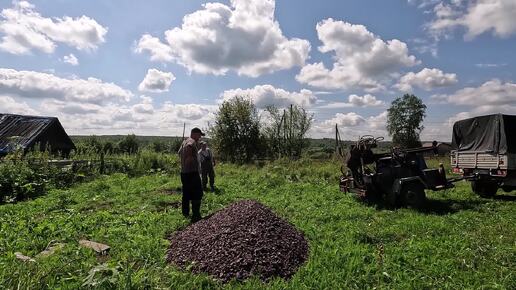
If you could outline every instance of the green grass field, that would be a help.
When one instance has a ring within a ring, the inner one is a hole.
[[[293,278],[287,281],[279,279],[264,283],[256,279],[222,285],[206,276],[181,271],[165,263],[165,252],[168,246],[167,235],[187,225],[179,210],[180,195],[173,192],[181,183],[175,174],[158,174],[134,178],[119,174],[108,176],[64,190],[51,190],[49,194],[30,201],[0,205],[0,288],[5,289],[135,289],[206,289],[223,287],[241,289],[273,288],[278,289],[429,289],[437,288],[470,289],[516,289],[516,202],[513,195],[500,195],[495,199],[482,199],[472,194],[466,182],[458,182],[456,189],[440,192],[428,192],[429,206],[421,212],[409,209],[383,210],[361,204],[338,190],[338,163],[300,161],[291,163],[278,162],[261,166],[222,165],[217,168],[219,192],[206,194],[202,209],[204,215],[210,214],[236,200],[255,199],[270,207],[305,233],[310,245],[310,257]],[[64,247],[46,258],[39,258],[34,262],[23,262],[15,258],[15,251],[33,257],[52,243],[64,243]],[[108,244],[112,249],[107,257],[97,256],[92,250],[80,247],[78,241],[84,238]]]

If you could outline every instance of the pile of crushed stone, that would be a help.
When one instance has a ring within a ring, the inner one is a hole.
[[[277,216],[267,207],[255,201],[249,200],[243,200],[232,204],[224,209],[217,212],[210,217],[193,224],[181,231],[174,233],[170,238],[171,243],[167,255],[167,261],[182,268],[190,267],[193,272],[204,272],[224,282],[234,279],[244,280],[251,276],[257,276],[264,280],[274,277],[290,278],[308,257],[308,244],[303,234],[286,221]]]

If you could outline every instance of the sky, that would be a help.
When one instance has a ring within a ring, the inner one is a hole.
[[[0,5],[0,113],[57,116],[70,135],[90,135],[127,134],[173,136],[182,135],[183,126],[206,128],[213,121],[220,103],[240,95],[251,98],[264,119],[263,109],[270,103],[282,108],[293,104],[302,106],[314,115],[314,123],[309,133],[314,138],[333,137],[335,124],[339,126],[342,138],[352,140],[366,134],[388,137],[385,127],[388,107],[394,99],[407,93],[419,96],[428,107],[421,139],[450,141],[453,122],[469,117],[494,113],[516,113],[516,56],[516,1],[512,0],[345,0],[236,0],[215,2],[174,0],[125,1],[103,0],[47,0],[11,1],[1,0]]]

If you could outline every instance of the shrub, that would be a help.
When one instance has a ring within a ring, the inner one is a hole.
[[[264,151],[263,140],[260,133],[260,122],[256,107],[251,99],[238,96],[222,103],[216,116],[215,125],[210,128],[210,134],[212,138],[212,142],[221,159],[239,163],[247,163]]]
[[[271,105],[266,107],[266,111],[269,117],[269,120],[264,127],[263,131],[267,141],[267,147],[268,155],[273,158],[283,157],[296,158],[300,158],[304,151],[309,145],[306,135],[313,123],[313,114],[309,114],[302,106],[292,105],[287,109],[280,110],[276,106]]]
[[[5,201],[9,202],[16,201],[37,196],[45,193],[45,185],[46,181],[44,175],[31,168],[26,161],[19,161],[15,162],[9,161],[0,163],[0,203]]]
[[[139,143],[135,135],[134,134],[130,134],[125,137],[119,142],[118,147],[118,148],[121,153],[132,154],[136,154],[138,151],[139,147]]]
[[[155,152],[161,153],[162,152],[166,152],[168,149],[168,147],[166,143],[160,140],[154,140],[150,145],[150,149],[154,151]]]
[[[137,176],[160,171],[164,171],[170,173],[177,173],[179,169],[178,157],[174,154],[170,154],[158,153],[148,150],[142,150],[136,155],[131,159],[128,172],[132,176]]]

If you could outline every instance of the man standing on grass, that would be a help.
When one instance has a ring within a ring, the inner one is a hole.
[[[191,218],[192,222],[196,222],[201,219],[200,208],[203,195],[203,190],[199,173],[198,143],[201,137],[205,135],[199,128],[192,128],[190,137],[183,142],[178,152],[180,156],[181,164],[182,199],[182,212],[185,217],[188,217],[190,212],[190,201],[192,206],[192,216]]]
[[[208,177],[209,177],[211,192],[215,192],[214,181],[215,176],[214,171],[215,161],[214,156],[210,148],[207,147],[207,143],[201,140],[201,150],[198,152],[200,160],[202,176],[203,190],[207,190]]]

